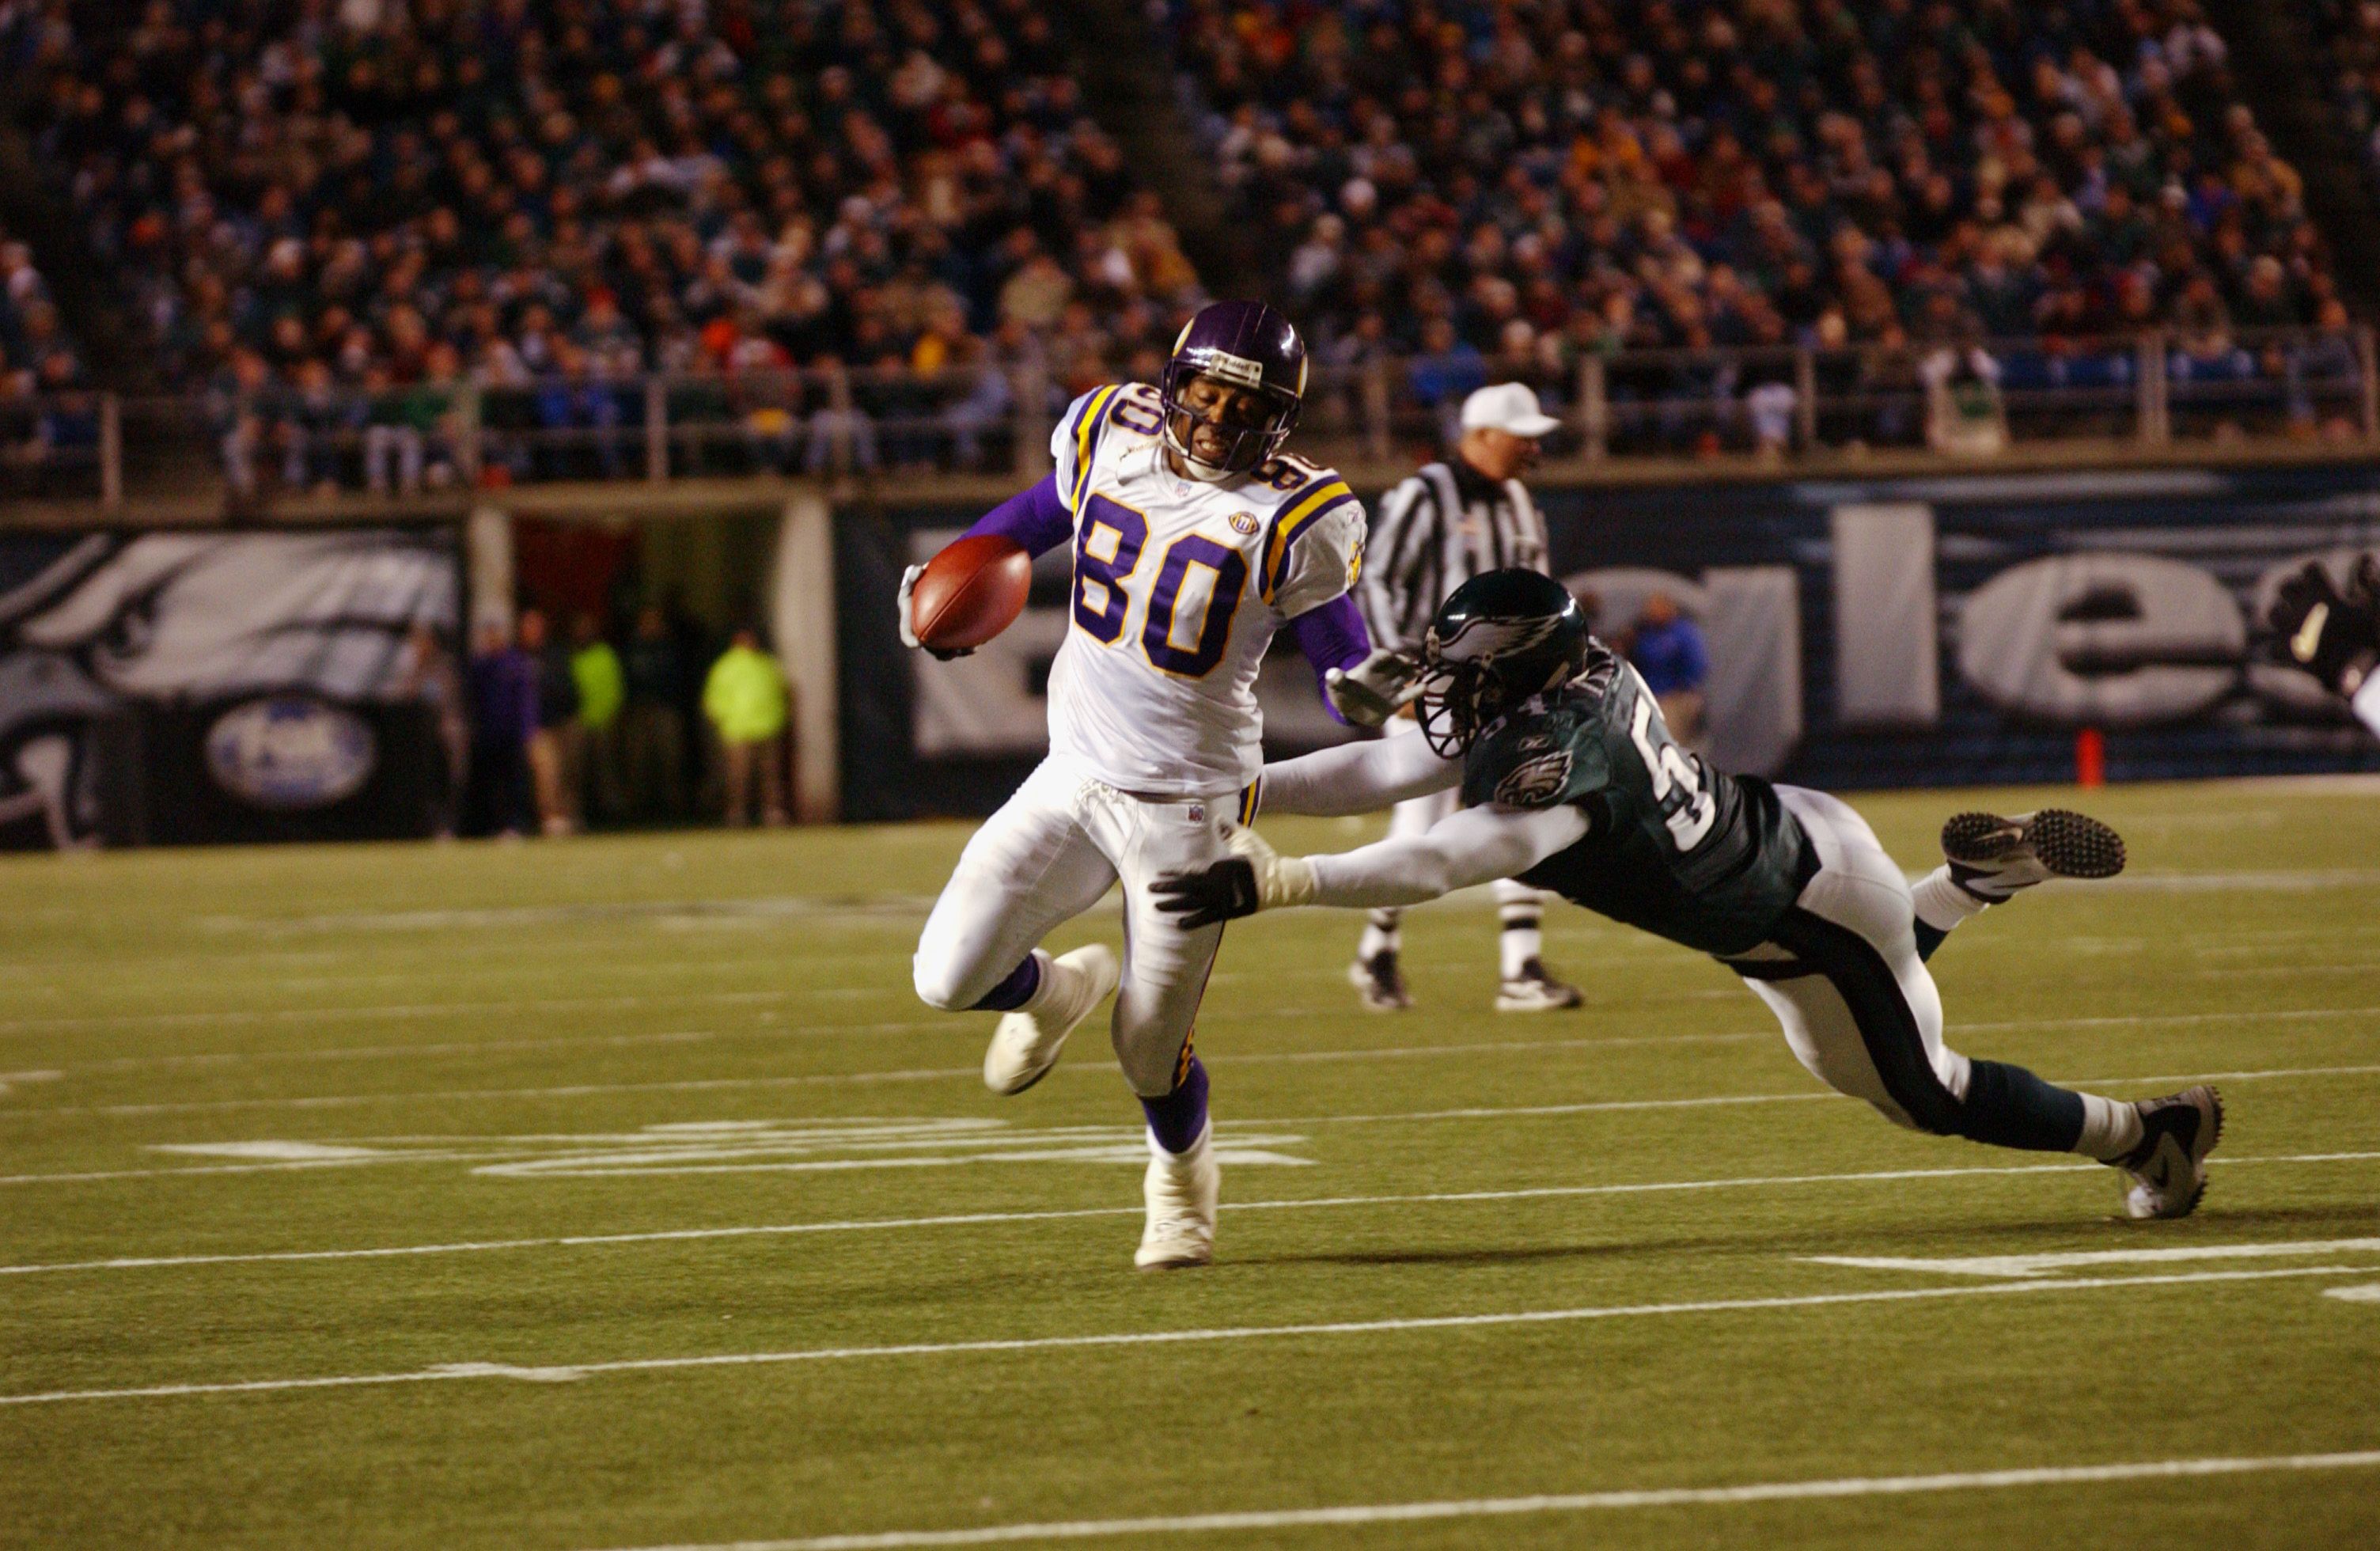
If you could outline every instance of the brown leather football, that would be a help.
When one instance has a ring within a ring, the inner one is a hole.
[[[911,592],[911,624],[921,644],[930,648],[951,651],[970,649],[991,640],[1017,618],[1026,604],[1031,581],[1031,557],[1016,540],[1002,535],[990,534],[960,539],[941,550],[928,563]]]

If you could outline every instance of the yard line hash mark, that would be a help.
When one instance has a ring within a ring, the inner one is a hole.
[[[1633,1489],[1587,1493],[1211,1513],[1170,1517],[993,1525],[965,1529],[905,1531],[646,1547],[642,1551],[888,1551],[1044,1540],[1107,1538],[1161,1533],[1201,1533],[1520,1515],[1854,1497],[2095,1483],[2214,1477],[2246,1473],[2348,1470],[2380,1466],[2380,1450],[2319,1454],[2179,1460],[1899,1476],[1759,1483],[1720,1487]]]
[[[2262,1270],[2198,1272],[2121,1278],[2043,1279],[1927,1288],[1339,1322],[831,1348],[604,1361],[540,1366],[528,1371],[540,1382],[595,1375],[786,1363],[1198,1343],[1570,1323],[1604,1319],[1751,1312],[2193,1283],[2237,1282],[2319,1276],[2368,1276],[2380,1267],[2379,1263]],[[0,1407],[92,1400],[383,1386],[515,1375],[523,1371],[499,1363],[468,1360],[410,1372],[164,1385],[135,1387],[0,1395]]]

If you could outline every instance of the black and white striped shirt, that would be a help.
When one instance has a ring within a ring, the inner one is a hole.
[[[1458,459],[1428,464],[1383,496],[1372,513],[1357,600],[1374,646],[1416,649],[1439,607],[1454,589],[1482,571],[1514,566],[1544,571],[1548,558],[1543,521],[1520,480],[1493,481]]]

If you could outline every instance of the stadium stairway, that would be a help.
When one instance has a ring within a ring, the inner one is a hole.
[[[1179,91],[1167,33],[1142,0],[1052,0],[1050,9],[1076,39],[1082,54],[1080,86],[1092,116],[1123,148],[1148,186],[1160,190],[1182,247],[1210,296],[1267,298],[1265,271],[1247,232],[1233,221],[1208,151]]]
[[[2204,0],[2205,14],[2230,49],[2230,73],[2277,153],[2299,170],[2306,210],[2338,255],[2380,253],[2380,204],[2363,173],[2359,146],[2329,88],[2338,67],[2313,30],[2307,8],[2266,0]],[[2380,273],[2369,265],[2339,261],[2333,272],[2343,299],[2360,318],[2380,317]]]

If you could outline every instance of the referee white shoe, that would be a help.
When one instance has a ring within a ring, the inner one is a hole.
[[[1141,1269],[1178,1269],[1210,1264],[1220,1201],[1220,1168],[1211,1150],[1211,1120],[1188,1152],[1176,1156],[1160,1147],[1152,1135],[1148,1141],[1151,1158],[1144,1178],[1146,1225],[1134,1262]]]
[[[1006,1012],[1001,1019],[983,1061],[986,1086],[1002,1095],[1016,1095],[1034,1085],[1056,1064],[1067,1036],[1118,985],[1121,966],[1115,952],[1103,945],[1094,944],[1054,957],[1028,1009]]]

